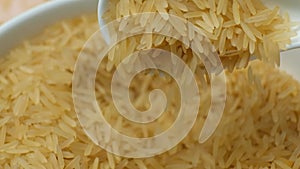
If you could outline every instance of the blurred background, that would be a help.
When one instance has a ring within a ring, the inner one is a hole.
[[[29,9],[35,6],[44,2],[46,2],[46,0],[0,0],[0,24],[12,18]]]

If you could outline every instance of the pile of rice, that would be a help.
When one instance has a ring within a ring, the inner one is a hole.
[[[43,34],[15,49],[0,61],[0,166],[5,169],[14,168],[22,168],[29,169],[34,168],[99,169],[156,169],[243,168],[273,168],[296,169],[300,168],[300,84],[288,75],[262,62],[252,62],[247,68],[227,74],[227,98],[225,111],[221,123],[212,137],[202,145],[198,143],[199,133],[206,118],[210,103],[210,92],[201,86],[201,106],[196,124],[187,137],[179,144],[171,150],[155,157],[143,159],[131,159],[120,157],[110,154],[93,143],[85,134],[79,124],[72,102],[72,76],[77,57],[87,39],[99,28],[96,16],[85,16],[80,18],[62,22],[47,29]],[[269,10],[262,7],[259,2],[233,1],[222,0],[219,2],[202,0],[198,1],[164,1],[158,0],[151,5],[161,12],[165,11],[192,18],[206,18],[194,23],[209,24],[206,19],[215,14],[222,21],[213,30],[210,38],[223,58],[224,64],[228,63],[226,57],[233,67],[241,63],[242,58],[256,52],[262,58],[276,60],[277,55],[267,56],[270,38],[274,40],[270,45],[281,47],[290,41],[285,38],[290,36],[288,19],[281,18],[277,13],[277,9]],[[130,90],[133,104],[140,110],[146,110],[149,106],[146,101],[150,90],[157,88],[161,88],[169,98],[170,102],[165,113],[157,122],[145,125],[138,125],[129,122],[120,117],[111,100],[110,87],[110,81],[112,74],[107,68],[108,62],[114,61],[106,59],[100,67],[98,72],[97,83],[102,88],[96,88],[98,103],[103,107],[104,115],[108,122],[122,133],[136,137],[148,137],[161,132],[173,123],[179,108],[178,101],[179,91],[174,80],[167,77],[162,77],[157,73],[150,75],[146,72],[137,76],[132,82]],[[145,1],[131,0],[121,2],[116,7],[122,16],[127,13],[125,9],[155,10],[141,6],[154,1]],[[252,41],[242,26],[238,26],[236,22],[243,23],[260,32],[261,38],[255,36],[256,41]],[[225,38],[225,46],[220,48],[218,39],[222,34],[229,35],[233,31],[232,38]],[[246,45],[241,48],[237,42],[241,37]],[[232,15],[240,8],[240,18]],[[131,3],[131,8],[123,8],[126,2]],[[169,45],[167,37],[161,45]],[[252,4],[258,4],[258,8],[250,8]],[[269,19],[263,20],[261,15],[267,15]],[[206,29],[208,36],[211,24]],[[243,61],[242,67],[248,65]],[[258,17],[252,18],[247,14]],[[273,33],[276,29],[281,32]],[[121,58],[126,56],[116,56]]]

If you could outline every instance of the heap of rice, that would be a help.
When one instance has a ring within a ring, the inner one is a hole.
[[[215,134],[205,144],[199,144],[197,140],[208,110],[210,101],[210,94],[207,89],[202,91],[202,99],[200,113],[195,126],[185,140],[168,152],[152,158],[142,159],[129,159],[116,156],[108,153],[91,142],[82,130],[78,122],[73,106],[71,92],[71,80],[76,58],[86,40],[98,27],[96,16],[84,17],[57,24],[48,29],[36,39],[26,42],[0,61],[0,167],[6,169],[27,168],[47,168],[106,169],[147,169],[232,168],[289,168],[298,169],[300,165],[300,113],[300,85],[288,75],[260,62],[253,62],[250,69],[227,74],[228,78],[228,97],[224,116]],[[103,66],[98,70],[101,75],[97,79],[97,84],[102,84],[102,89],[96,89],[98,97],[99,104],[105,107],[104,114],[112,126],[129,135],[137,137],[145,137],[160,132],[172,123],[172,114],[177,111],[176,99],[171,100],[172,104],[168,107],[169,115],[164,116],[155,124],[150,124],[144,130],[139,126],[123,121],[118,121],[120,116],[114,109],[110,97],[109,90],[102,90],[109,88],[108,80],[112,76]],[[148,97],[147,92],[154,88],[162,88],[170,98],[176,98],[176,85],[174,81],[154,75],[150,76],[141,74],[133,80],[131,94],[135,96]],[[143,102],[137,103],[137,97],[133,97],[133,103],[141,110],[145,109],[147,104]],[[141,81],[144,87],[140,88]]]
[[[95,16],[86,16],[57,24],[47,29],[43,34],[15,49],[8,55],[0,60],[0,168],[23,168],[27,169],[36,168],[114,169],[148,169],[251,168],[272,168],[296,169],[300,168],[300,113],[300,85],[288,75],[260,62],[254,62],[246,69],[227,74],[227,99],[225,112],[219,127],[211,138],[203,144],[198,143],[199,132],[206,118],[210,103],[210,92],[201,86],[201,106],[196,124],[187,137],[179,144],[171,150],[155,157],[143,159],[131,159],[120,157],[110,154],[93,143],[85,134],[79,124],[72,102],[72,76],[77,57],[87,39],[98,29],[98,23]],[[272,63],[277,63],[279,48],[284,48],[292,34],[288,32],[291,25],[288,18],[277,15],[278,9],[271,10],[266,8],[257,1],[231,1],[227,0],[213,1],[204,0],[194,1],[178,1],[150,0],[144,1],[132,0],[128,1],[123,0],[114,6],[110,11],[119,11],[107,16],[108,20],[141,11],[151,11],[168,12],[188,19],[203,29],[208,37],[216,47],[222,58],[223,63],[231,70],[235,67],[243,67],[247,65],[250,54],[254,53],[263,60]],[[147,137],[160,133],[169,127],[173,123],[179,109],[178,98],[178,88],[174,80],[166,76],[162,77],[155,73],[151,76],[147,73],[138,75],[132,82],[130,90],[132,103],[140,110],[145,110],[150,106],[147,102],[148,93],[155,88],[160,88],[167,94],[170,103],[163,116],[154,123],[143,125],[138,125],[127,121],[121,117],[115,109],[111,99],[110,88],[113,66],[108,69],[107,65],[116,64],[125,57],[121,51],[112,60],[106,59],[99,68],[97,80],[96,92],[99,104],[103,109],[104,116],[111,125],[122,133],[135,137]],[[152,47],[173,46],[183,47],[180,43],[164,37],[162,42],[154,40],[159,37],[154,35]],[[277,53],[269,53],[269,49],[275,47]],[[131,44],[125,40],[123,45]]]

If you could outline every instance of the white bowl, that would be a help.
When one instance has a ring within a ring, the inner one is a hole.
[[[2,56],[21,43],[23,40],[28,39],[36,35],[41,32],[44,28],[64,19],[71,18],[84,14],[91,13],[97,14],[98,0],[53,0],[38,6],[0,26],[0,56]],[[300,60],[300,49],[289,51],[281,53],[281,69],[285,70],[295,78],[300,81],[300,70],[299,66]],[[289,12],[292,19],[296,21],[300,21],[300,1],[296,0],[262,0],[271,7],[277,4],[285,11]]]
[[[97,13],[97,8],[98,0],[52,0],[36,7],[9,21],[0,26],[0,56],[2,56],[9,52],[12,49],[18,45],[24,40],[28,39],[34,36],[43,31],[43,29],[61,20],[71,18],[85,14],[92,13]]]

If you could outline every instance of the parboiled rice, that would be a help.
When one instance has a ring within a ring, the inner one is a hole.
[[[171,0],[146,0],[148,1],[134,0],[123,1],[111,0],[109,9],[104,17],[107,22],[113,21],[114,19],[143,12],[156,12],[172,14],[183,18],[200,28],[211,41],[217,50],[225,67],[232,71],[235,67],[239,68],[246,67],[248,63],[250,55],[274,65],[279,63],[279,54],[280,50],[284,50],[290,42],[290,38],[297,34],[291,31],[291,26],[293,26],[288,17],[279,15],[279,6],[272,9],[266,8],[260,0],[198,0],[183,0],[179,1]],[[152,22],[157,25],[162,29],[166,29],[162,23],[154,22],[149,18],[141,18],[141,22]],[[155,47],[174,43],[171,39],[167,39],[159,43],[153,43]],[[116,57],[110,62],[117,65],[118,57],[124,58],[127,54],[122,54]],[[156,39],[161,39],[160,35],[153,35],[153,42],[156,42]],[[185,27],[177,24],[174,29],[180,29]],[[120,45],[128,43],[130,39],[123,41]],[[183,31],[177,31],[180,35],[184,36]],[[135,38],[139,42],[141,37]],[[145,26],[141,23],[141,27]],[[267,44],[271,47],[266,47]]]
[[[210,140],[203,144],[199,144],[197,139],[210,105],[210,93],[206,90],[201,90],[202,96],[200,113],[195,126],[188,136],[178,145],[171,150],[156,157],[144,159],[127,159],[109,154],[90,141],[80,127],[73,106],[71,94],[71,80],[76,58],[86,40],[98,27],[96,16],[80,18],[58,24],[46,30],[42,35],[31,41],[26,42],[0,61],[0,111],[0,166],[4,168],[99,168],[104,169],[113,168],[120,169],[124,168],[133,169],[143,168],[156,169],[168,168],[172,169],[205,168],[290,168],[297,169],[300,165],[300,144],[299,139],[300,123],[299,116],[300,85],[288,75],[258,61],[251,63],[247,69],[227,74],[228,82],[227,100],[225,114],[219,127]],[[162,78],[156,73],[150,77],[147,73],[137,76],[132,83],[133,104],[141,110],[148,108],[147,98],[150,90],[154,88],[160,88],[165,91],[171,103],[166,112],[156,123],[145,126],[134,125],[121,118],[116,111],[111,100],[109,92],[109,81],[111,74],[106,71],[107,60],[100,66],[96,89],[99,103],[104,109],[104,115],[109,122],[122,133],[137,137],[147,137],[161,132],[172,124],[178,108],[178,89],[174,81],[169,77]],[[226,0],[219,0],[217,5],[209,1],[195,1],[194,2],[200,10],[211,9],[210,13],[215,13],[219,19],[221,13],[225,15],[229,13],[231,3]],[[244,49],[235,56],[236,51],[227,38],[224,52],[231,51],[232,56],[237,57],[244,56],[249,57],[249,49]],[[228,31],[235,32],[229,37],[247,37],[240,27],[228,26],[227,33],[222,36],[227,36]],[[237,1],[244,10],[247,6],[252,14],[261,14],[262,6],[257,10],[249,2]],[[158,11],[167,12],[168,1],[154,1]],[[271,39],[262,40],[257,38],[255,50],[259,49],[263,52],[264,44]],[[190,1],[188,5],[182,6],[177,11],[184,11],[192,9]],[[172,8],[185,3],[172,1]],[[119,15],[126,15],[130,12],[122,8]],[[132,11],[139,9],[132,6],[134,1],[128,1]],[[216,20],[211,22],[208,26],[217,26]],[[120,7],[128,5],[125,1],[121,1]],[[231,59],[229,63],[225,58],[224,62],[233,67]],[[157,46],[161,45],[164,40],[158,40]],[[262,54],[260,58],[273,58]],[[144,84],[145,78],[151,79]],[[270,22],[271,29],[275,26]],[[224,32],[220,29],[220,33],[219,37]],[[140,83],[146,86],[140,88]]]

